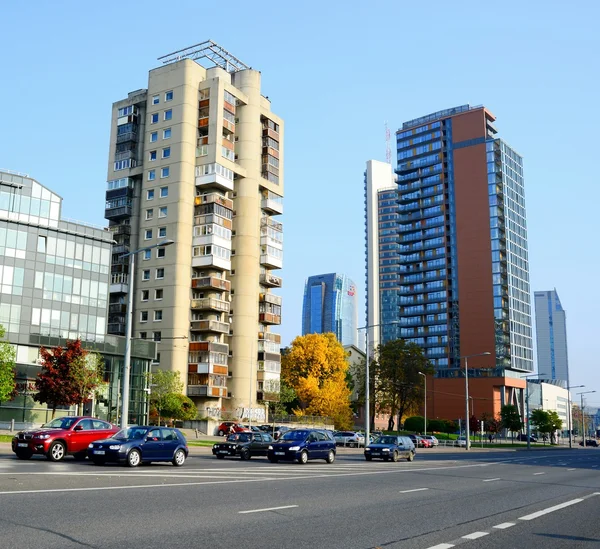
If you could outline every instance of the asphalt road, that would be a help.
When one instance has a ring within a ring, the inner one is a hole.
[[[237,459],[217,460],[203,450],[195,450],[182,469],[160,463],[133,469],[112,465],[101,467],[69,460],[53,464],[41,458],[18,462],[5,447],[0,449],[0,546],[5,549],[47,549],[140,547],[165,549],[201,547],[214,548],[365,548],[444,549],[460,545],[463,549],[588,547],[600,543],[600,529],[597,510],[600,503],[600,449],[544,450],[511,452],[448,450],[436,453],[421,449],[413,463],[365,462],[358,450],[341,450],[335,463],[311,462],[304,466],[293,463],[271,464],[259,457],[245,463]]]

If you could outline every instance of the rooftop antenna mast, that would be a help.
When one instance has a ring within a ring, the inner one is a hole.
[[[385,121],[385,129],[386,151],[386,162],[390,164],[391,164],[391,150],[390,146],[391,134],[388,125],[387,121]]]

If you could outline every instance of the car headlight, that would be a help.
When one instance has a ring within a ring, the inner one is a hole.
[[[268,450],[273,450],[273,446],[271,445],[269,445],[268,448]]]
[[[94,448],[94,444],[92,443],[91,442],[88,446],[88,448]]]
[[[48,434],[41,434],[43,435],[39,435],[35,438],[43,439],[47,439],[50,438],[50,435]]]
[[[382,451],[384,452],[388,452],[391,450],[388,448],[383,448]]]
[[[121,449],[121,445],[110,445],[109,448],[111,450],[119,450]]]
[[[300,446],[293,446],[288,449],[291,451],[298,451],[300,450]]]
[[[365,450],[366,452],[370,452],[371,450],[371,448],[370,447],[366,447]]]

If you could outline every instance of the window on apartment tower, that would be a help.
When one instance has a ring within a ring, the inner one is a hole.
[[[158,123],[159,119],[159,114],[157,113],[153,113],[151,116],[151,124],[155,124]]]
[[[159,95],[156,95],[152,97],[152,104],[154,105],[159,104],[160,98],[159,100]]]
[[[165,111],[164,112],[164,120],[167,121],[172,119],[172,110],[170,109]]]
[[[147,269],[143,271],[142,275],[142,279],[143,281],[147,281],[150,280],[150,271],[151,270]]]
[[[163,315],[163,314],[162,310],[155,310],[154,313],[154,321],[162,321]]]
[[[160,198],[164,198],[168,196],[168,187],[161,187],[160,190]]]
[[[169,101],[173,100],[173,92],[172,90],[165,92],[165,101]]]
[[[160,227],[158,230],[158,237],[161,238],[165,238],[167,235],[167,231],[166,227]]]
[[[149,290],[142,290],[141,293],[141,301],[148,301],[149,299]]]
[[[166,254],[166,252],[165,248],[158,248],[157,251],[157,258],[164,258]]]
[[[162,149],[162,158],[170,158],[170,154],[171,152],[170,147],[169,147]]]
[[[140,314],[140,322],[147,322],[148,320],[148,311],[141,311]]]
[[[168,128],[163,130],[163,139],[170,139],[171,137],[171,128]]]
[[[156,161],[157,157],[157,151],[155,150],[149,152],[149,161]]]
[[[149,189],[151,190],[147,190],[147,200],[152,200],[154,199],[154,195],[155,193],[154,189]]]
[[[161,332],[159,331],[153,333],[153,340],[156,342],[160,342],[161,340]]]
[[[160,289],[156,289],[155,292],[155,300],[162,300],[163,298],[163,290],[162,288]]]
[[[145,232],[145,240],[149,240],[152,239],[152,229],[147,229]]]
[[[150,137],[150,142],[156,142],[158,138],[158,132],[154,131],[156,132],[151,132]]]

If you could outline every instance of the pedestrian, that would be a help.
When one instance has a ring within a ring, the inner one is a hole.
[[[488,436],[489,442],[491,445],[493,438],[492,434],[489,434]]]

